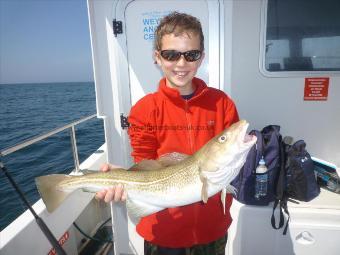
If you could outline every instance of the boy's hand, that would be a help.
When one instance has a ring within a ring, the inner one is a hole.
[[[121,201],[125,201],[127,196],[126,192],[121,184],[117,184],[119,185],[113,187],[107,188],[97,192],[96,195],[96,199],[103,200],[107,203],[111,202],[112,201],[116,202]],[[108,164],[103,164],[100,168],[100,170],[105,172],[111,170],[112,170],[117,167],[112,166],[114,165]]]

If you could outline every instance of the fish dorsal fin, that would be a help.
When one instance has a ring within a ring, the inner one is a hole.
[[[177,164],[182,161],[189,157],[189,155],[177,152],[171,152],[173,153],[169,153],[163,154],[163,155],[159,157],[158,162],[159,162],[164,166],[169,166]]]
[[[143,160],[129,168],[128,170],[138,171],[141,170],[145,171],[150,170],[157,170],[164,167],[161,163],[155,160]]]
[[[189,155],[176,152],[171,152],[173,153],[167,153],[160,156],[158,160],[152,160],[146,159],[148,160],[143,160],[129,168],[128,170],[156,170],[160,169],[164,167],[175,165],[189,157]]]

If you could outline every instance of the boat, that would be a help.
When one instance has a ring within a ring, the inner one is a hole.
[[[100,163],[108,162],[125,167],[132,166],[131,152],[127,131],[127,118],[130,108],[145,94],[155,91],[161,74],[152,58],[154,31],[161,17],[175,10],[192,14],[200,19],[205,37],[205,58],[197,75],[213,87],[223,90],[233,98],[238,108],[240,116],[251,124],[251,129],[260,129],[269,124],[280,124],[282,133],[306,141],[308,150],[320,162],[333,166],[340,176],[340,114],[340,102],[338,98],[340,87],[340,3],[336,0],[321,1],[317,0],[284,1],[270,0],[158,0],[87,0],[96,93],[97,110],[96,117],[103,119],[106,141],[96,152],[80,164],[76,162],[74,173],[81,169],[99,170]],[[340,195],[322,188],[320,195],[309,203],[289,203],[291,221],[286,235],[272,228],[270,221],[272,206],[248,206],[234,200],[231,210],[233,221],[228,233],[226,255],[299,255],[340,254]],[[135,226],[127,216],[124,202],[107,205],[97,202],[91,195],[76,191],[55,213],[49,215],[41,199],[33,205],[34,211],[41,217],[67,254],[143,254],[143,239],[135,232]],[[39,228],[31,212],[27,210],[1,232],[0,253],[4,255],[19,254],[58,254],[49,241]],[[103,229],[110,230],[105,238],[113,236],[111,241],[104,242],[94,251],[92,239]]]

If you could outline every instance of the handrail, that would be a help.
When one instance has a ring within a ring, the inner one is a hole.
[[[61,132],[69,128],[71,129],[71,142],[73,151],[74,163],[76,172],[80,171],[79,170],[79,166],[78,153],[76,144],[76,140],[75,131],[74,127],[79,124],[95,117],[96,117],[96,114],[93,114],[86,117],[80,119],[76,121],[70,123],[62,127],[58,128],[55,129],[44,134],[30,138],[24,141],[13,146],[0,151],[0,156],[2,157],[10,154],[42,140],[60,132]]]

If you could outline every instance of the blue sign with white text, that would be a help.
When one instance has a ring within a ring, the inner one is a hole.
[[[155,33],[156,29],[160,22],[163,16],[164,16],[170,13],[170,11],[149,11],[151,12],[146,12],[142,13],[143,34],[143,38],[144,40],[153,41],[155,37]]]

